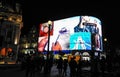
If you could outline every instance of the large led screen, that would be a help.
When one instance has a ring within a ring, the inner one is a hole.
[[[101,22],[98,18],[91,16],[73,16],[75,17],[71,17],[63,19],[52,21],[52,24],[50,25],[49,26],[47,22],[43,23],[42,22],[39,26],[39,30],[38,47],[38,51],[40,52],[49,51],[47,50],[52,51],[64,51],[81,50],[86,50],[84,51],[90,50],[88,51],[92,50],[101,51],[103,50],[102,43],[102,27]],[[49,31],[49,35],[48,33]],[[49,41],[48,39],[49,37]]]

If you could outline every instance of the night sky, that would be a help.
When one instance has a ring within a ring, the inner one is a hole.
[[[111,47],[114,47],[120,45],[119,42],[120,44],[120,36],[119,32],[120,34],[119,23],[120,13],[118,9],[120,8],[118,6],[114,6],[114,7],[110,5],[109,6],[106,4],[99,4],[91,3],[93,4],[86,3],[86,6],[85,3],[81,4],[80,2],[80,4],[76,2],[72,4],[71,3],[67,4],[63,3],[63,4],[58,3],[60,2],[47,4],[49,3],[48,1],[46,5],[46,2],[40,2],[26,1],[28,2],[23,2],[23,18],[24,26],[22,30],[22,33],[23,35],[28,33],[29,29],[34,25],[38,28],[40,23],[43,23],[48,21],[49,20],[57,20],[70,17],[76,16],[87,15],[94,16],[101,20],[102,24],[103,32],[103,39],[105,36],[108,40],[110,46],[111,44]],[[77,3],[76,5],[74,4]]]

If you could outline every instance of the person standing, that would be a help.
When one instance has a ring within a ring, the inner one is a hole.
[[[62,57],[60,57],[57,62],[57,68],[60,75],[62,72],[63,65],[63,61]]]
[[[77,66],[77,62],[75,61],[75,57],[71,58],[71,59],[69,63],[70,71],[70,77],[76,77],[76,73],[77,71],[76,70]]]
[[[65,59],[63,61],[63,77],[64,75],[67,76],[67,73],[68,61],[69,60]]]

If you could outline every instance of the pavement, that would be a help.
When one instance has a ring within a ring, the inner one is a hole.
[[[9,65],[5,64],[7,65],[0,65],[0,77],[25,77],[25,73],[27,73],[23,70],[24,71],[20,70],[21,68],[19,67],[21,66],[16,64],[12,65],[14,64]],[[35,72],[35,76],[33,77],[59,77],[60,75],[58,72],[57,68],[55,67],[57,66],[53,66],[51,70],[51,73],[49,74],[44,74],[43,69],[42,72]],[[69,70],[67,70],[67,74],[69,77]]]
[[[0,77],[25,77],[25,71],[20,70],[20,64],[11,64],[7,65],[9,64],[3,64],[5,65],[0,65]],[[34,77],[70,77],[70,71],[68,66],[67,72],[67,76],[63,76],[62,74],[59,74],[57,69],[55,65],[54,65],[51,70],[51,73],[49,74],[44,74],[42,69],[42,72],[36,72]],[[82,70],[81,76],[77,76],[80,77],[94,77],[91,75],[90,68],[91,67],[83,67]],[[120,71],[113,71],[109,72],[105,71],[105,73],[104,77],[114,77],[119,77],[120,73],[119,75]],[[100,71],[99,75],[95,76],[98,77],[103,77],[101,74],[101,73]]]

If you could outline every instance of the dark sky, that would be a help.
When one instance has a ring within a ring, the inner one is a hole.
[[[32,26],[35,25],[37,27],[38,27],[40,23],[47,22],[49,20],[58,20],[64,18],[75,16],[87,15],[94,16],[101,20],[102,24],[103,32],[103,37],[107,37],[108,41],[111,46],[116,46],[120,45],[119,42],[120,44],[120,39],[119,32],[120,34],[119,24],[120,20],[119,22],[120,15],[119,8],[118,6],[114,6],[114,7],[110,5],[109,6],[106,4],[99,4],[91,3],[93,4],[87,3],[86,4],[84,3],[80,4],[76,2],[77,3],[75,6],[75,3],[71,4],[72,3],[65,4],[67,3],[60,4],[59,2],[55,3],[50,3],[50,5],[48,1],[47,3],[45,2],[37,2],[31,1],[29,2],[23,2],[23,14],[24,28],[22,30],[22,34],[27,34],[27,33]]]

